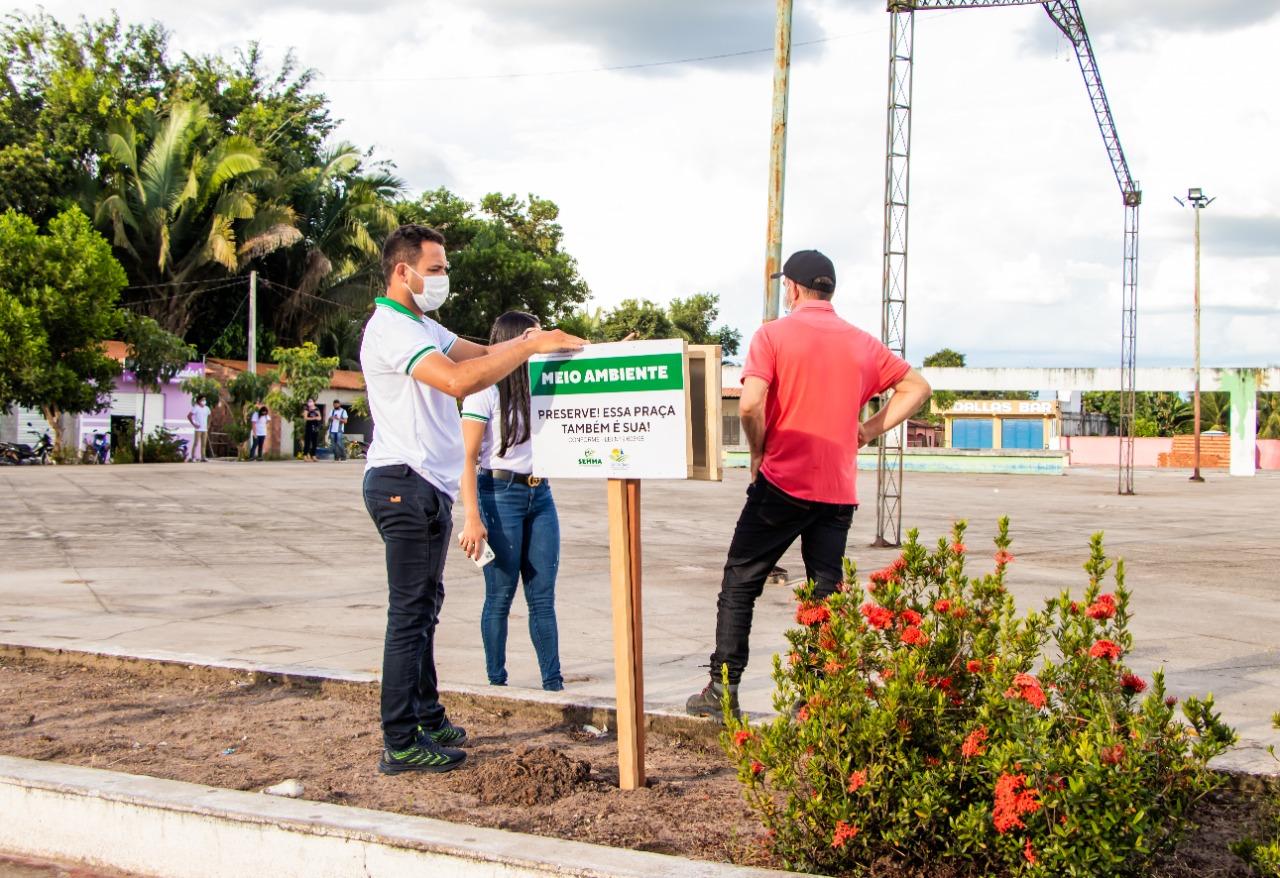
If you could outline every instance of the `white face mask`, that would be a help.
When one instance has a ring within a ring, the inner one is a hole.
[[[449,279],[447,275],[439,276],[423,276],[411,268],[408,270],[423,279],[423,292],[416,293],[410,290],[411,295],[416,306],[424,313],[434,311],[441,307],[447,299],[449,294]]]

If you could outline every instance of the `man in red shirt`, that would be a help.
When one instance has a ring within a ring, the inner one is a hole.
[[[808,579],[814,582],[816,598],[826,598],[841,585],[847,536],[858,503],[855,485],[858,448],[907,419],[929,398],[930,386],[918,373],[875,338],[837,316],[830,301],[835,291],[835,271],[831,260],[814,249],[792,253],[781,272],[789,316],[762,326],[752,339],[743,373],[740,414],[751,452],[751,485],[728,552],[718,601],[715,651],[711,656],[711,683],[686,703],[688,714],[721,716],[721,666],[728,665],[731,706],[737,712],[737,685],[748,660],[748,643],[754,605],[770,572],[798,537]],[[891,388],[894,392],[887,405],[865,423],[859,423],[859,412],[871,397]]]

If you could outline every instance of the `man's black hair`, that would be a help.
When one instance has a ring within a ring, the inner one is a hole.
[[[429,242],[445,245],[445,238],[441,233],[425,225],[410,223],[401,226],[390,234],[383,245],[381,263],[385,282],[389,283],[395,267],[400,262],[411,264],[416,263],[420,255],[422,244]]]

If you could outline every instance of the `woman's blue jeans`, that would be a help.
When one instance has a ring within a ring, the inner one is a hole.
[[[555,609],[555,586],[559,562],[560,533],[557,513],[549,484],[545,482],[535,487],[494,478],[483,473],[478,476],[479,508],[496,559],[484,568],[486,591],[481,617],[481,631],[488,679],[491,684],[502,685],[507,681],[506,658],[509,613],[519,582],[523,579],[530,636],[536,653],[544,690],[564,689],[558,653],[558,633]]]

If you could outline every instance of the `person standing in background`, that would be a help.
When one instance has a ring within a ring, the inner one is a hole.
[[[206,398],[202,396],[197,398],[196,403],[192,408],[187,417],[194,430],[193,440],[188,458],[189,462],[204,461],[209,421],[211,410],[206,402]]]
[[[250,460],[263,460],[264,445],[270,420],[269,409],[265,404],[260,404],[253,412],[251,417],[252,433],[252,442],[249,455]]]
[[[329,417],[329,431],[330,439],[333,450],[333,457],[334,461],[345,460],[347,456],[344,444],[345,427],[347,422],[348,416],[340,400],[335,399]]]
[[[313,399],[308,399],[305,404],[303,413],[304,419],[304,440],[303,459],[307,461],[316,461],[315,455],[319,439],[319,435],[323,419],[322,415]]]
[[[520,367],[497,383],[465,398],[462,408],[462,430],[464,453],[460,490],[467,517],[458,542],[469,557],[479,560],[486,540],[494,551],[494,560],[483,567],[486,589],[480,624],[489,684],[507,685],[506,648],[510,608],[522,578],[528,610],[528,628],[538,661],[542,689],[555,692],[565,688],[559,660],[555,589],[560,553],[560,528],[549,482],[532,475],[532,448],[530,430],[530,386],[528,370]],[[493,324],[488,344],[492,347],[521,338],[541,328],[535,316],[514,310],[501,315]]]

